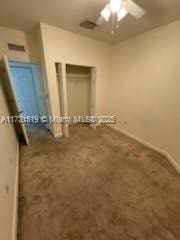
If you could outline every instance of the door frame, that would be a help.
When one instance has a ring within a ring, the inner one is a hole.
[[[68,108],[67,91],[67,86],[66,69],[66,65],[63,63],[58,63],[56,64],[57,72],[57,79],[59,84],[58,85],[59,101],[60,107],[60,111],[63,118],[68,117]],[[62,133],[64,137],[68,138],[69,136],[69,124],[67,123],[62,123]]]

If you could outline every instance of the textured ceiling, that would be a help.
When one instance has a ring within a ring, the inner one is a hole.
[[[110,33],[110,27],[107,22],[105,25],[96,27],[94,30],[87,30],[79,26],[79,23],[85,19],[92,21],[96,21],[102,8],[103,8],[108,1],[106,0],[1,0],[0,5],[0,25],[19,29],[25,31],[29,31],[35,27],[38,22],[43,22],[74,32],[107,42],[114,43],[128,38],[148,30],[180,18],[180,0],[133,0],[147,10],[147,13],[144,17],[138,20],[129,15],[121,21],[119,28],[113,36]]]

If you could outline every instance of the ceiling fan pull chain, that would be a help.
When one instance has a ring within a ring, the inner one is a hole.
[[[115,15],[116,14],[112,13],[112,29],[111,34],[113,35],[114,34],[115,22]]]
[[[119,27],[118,14],[117,12],[116,14],[116,29],[120,28]]]

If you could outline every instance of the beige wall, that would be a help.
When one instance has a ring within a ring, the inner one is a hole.
[[[117,127],[121,128],[136,136],[141,138],[150,143],[166,151],[180,164],[180,149],[179,145],[180,139],[180,20],[179,21],[166,25],[120,43],[112,47],[113,55],[111,78],[109,82],[109,96],[108,113],[118,116],[118,122]]]
[[[39,44],[38,34],[39,32],[38,33],[38,28],[34,29],[33,31],[26,33],[26,38],[27,46],[29,54],[29,60],[34,63],[41,64],[41,60]]]
[[[13,239],[15,232],[15,221],[15,216],[14,214],[16,209],[14,203],[15,205],[16,194],[15,189],[16,185],[16,180],[18,168],[18,160],[17,155],[18,147],[18,143],[13,126],[9,124],[5,125],[0,124],[0,181],[0,239],[4,240],[8,240]],[[25,34],[24,32],[11,29],[10,28],[0,27],[0,57],[5,54],[7,55],[9,60],[27,62],[31,61],[38,62],[39,54],[37,50],[36,37],[36,33]],[[1,86],[1,78],[0,80],[0,117],[9,115],[7,106],[6,101],[3,90]],[[8,43],[13,43],[17,44],[24,45],[26,49],[25,53],[21,52],[11,51],[8,50]]]
[[[110,45],[75,34],[52,26],[42,23],[41,22],[40,28],[42,40],[43,51],[45,62],[49,92],[49,96],[53,115],[58,116],[60,113],[60,109],[58,95],[57,82],[56,77],[55,62],[59,62],[85,66],[96,66],[97,68],[96,109],[96,114],[105,114],[107,105],[107,89],[109,78],[110,49],[111,47]],[[59,125],[54,125],[53,128],[54,134],[57,134],[61,132],[61,129]]]
[[[15,192],[15,181],[17,172],[18,162],[17,155],[18,143],[13,126],[9,124],[3,125],[5,124],[0,124],[0,239],[4,240],[8,240],[12,239],[13,231],[14,206]],[[7,106],[1,83],[2,83],[0,78],[0,118],[3,116],[8,116],[9,112]]]
[[[29,51],[27,46],[26,35],[24,32],[8,28],[2,27],[0,27],[0,56],[4,55],[5,54],[7,55],[9,60],[23,61],[27,62],[30,60],[29,55]],[[8,43],[12,43],[22,45],[26,46],[25,47],[26,51],[25,53],[21,52],[12,51],[8,50]]]
[[[17,156],[18,142],[16,138],[15,132],[12,125],[9,124],[5,125],[0,124],[0,155],[1,153],[0,162],[0,168],[1,172],[0,177],[0,239],[7,240],[12,239],[14,232],[15,228],[14,227],[14,213],[15,209],[14,207],[16,194],[15,193],[15,182],[17,171],[18,164],[17,160]],[[13,51],[9,51],[7,44],[8,42],[13,43],[26,45],[25,46],[27,50],[26,40],[26,36],[23,32],[7,28],[0,27],[0,57],[5,54],[7,55],[10,60],[25,61],[29,61],[29,52],[23,53],[18,53]],[[1,84],[1,78],[0,81],[0,118],[5,115],[5,116],[9,115],[5,97],[3,91]]]
[[[28,62],[39,62],[40,56],[38,48],[37,39],[37,32],[35,29],[34,31],[30,33],[26,33],[22,31],[16,30],[10,28],[2,27],[0,25],[0,57],[5,54],[7,55],[9,60],[15,61]],[[12,43],[25,46],[25,52],[21,52],[13,51],[8,49],[8,43]]]

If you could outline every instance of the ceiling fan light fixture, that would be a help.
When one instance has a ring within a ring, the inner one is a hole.
[[[108,22],[109,20],[112,30],[112,34],[114,33],[114,29],[119,27],[119,23],[128,13],[137,19],[143,17],[146,12],[143,8],[134,2],[134,0],[109,0],[109,3],[105,6],[103,10],[101,11],[100,16],[97,20],[96,24],[98,25],[102,25],[105,21]]]
[[[111,11],[109,5],[108,5],[101,11],[101,15],[106,21],[110,21],[109,20],[111,14]]]
[[[109,7],[110,5],[110,9],[113,13],[117,13],[120,9],[122,5],[122,1],[120,0],[110,0]]]

